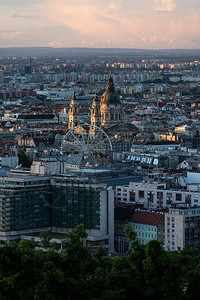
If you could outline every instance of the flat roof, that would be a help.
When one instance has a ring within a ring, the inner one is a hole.
[[[78,169],[76,170],[70,170],[70,174],[71,172],[75,173],[73,172],[78,173],[105,173],[112,172],[112,170],[106,169]]]

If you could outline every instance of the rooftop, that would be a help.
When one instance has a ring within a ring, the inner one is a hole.
[[[165,217],[163,212],[162,214],[159,213],[148,212],[140,211],[136,211],[133,216],[129,221],[133,223],[137,223],[144,224],[153,225],[155,226],[161,224],[159,225],[164,225],[164,221]]]

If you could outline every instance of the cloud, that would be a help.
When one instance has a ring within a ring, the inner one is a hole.
[[[84,47],[111,47],[134,48],[149,48],[153,49],[164,48],[200,48],[200,41],[198,37],[200,32],[199,1],[179,0],[97,0],[37,0],[39,1],[22,0],[27,3],[23,8],[10,10],[7,11],[7,16],[4,12],[0,22],[0,28],[7,28],[6,33],[0,30],[0,45],[5,46],[40,46],[67,47],[79,46]],[[165,19],[162,17],[165,12]]]
[[[11,18],[37,18],[41,16],[37,15],[20,15],[14,14],[16,15],[12,15]]]
[[[39,28],[41,27],[30,28],[32,29],[26,28],[24,30],[6,31],[0,31],[0,47],[10,47],[19,46],[23,47],[28,46],[50,46],[52,40],[53,41],[55,41],[54,46],[59,48],[59,44],[62,47],[69,46],[73,46],[73,38],[75,34],[75,30],[69,29],[65,26],[46,26],[46,27]],[[67,44],[62,43],[63,39],[63,36],[68,37],[67,40],[72,42],[69,44],[65,43]],[[79,39],[79,41],[81,37],[78,37],[77,40]],[[57,46],[56,43],[56,39],[57,41]],[[52,48],[53,46],[53,42],[52,43]]]
[[[156,11],[165,11],[170,12],[175,10],[176,8],[176,6],[173,0],[155,0],[156,7],[153,9]]]
[[[21,36],[23,35],[23,31],[11,31],[9,32],[0,32],[0,39],[3,41],[12,41],[16,40]]]

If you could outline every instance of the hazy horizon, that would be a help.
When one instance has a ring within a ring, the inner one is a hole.
[[[145,55],[149,56],[156,55],[161,55],[168,56],[175,55],[184,56],[193,55],[196,57],[200,57],[200,49],[159,49],[155,50],[151,49],[142,49],[120,48],[102,48],[80,47],[65,47],[61,48],[45,47],[6,47],[4,48],[0,48],[0,57],[6,57],[11,56],[9,57],[36,56],[40,57],[43,56],[50,56],[52,57],[57,56],[61,57],[62,56],[75,56],[92,55],[90,56],[97,55],[113,56],[118,55],[131,55],[138,56]]]

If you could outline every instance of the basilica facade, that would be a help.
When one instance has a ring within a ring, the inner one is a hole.
[[[113,148],[115,152],[119,152],[130,151],[130,150],[134,136],[137,134],[138,130],[133,124],[126,122],[122,104],[119,95],[116,91],[114,85],[111,75],[108,79],[107,87],[106,90],[101,97],[101,99],[99,99],[96,93],[92,103],[91,112],[90,124],[95,126],[90,126],[90,134],[95,134],[96,127],[101,127],[111,140]],[[69,116],[69,120],[68,129],[70,129],[80,125],[79,107],[79,103],[74,92],[73,96],[71,100],[70,107],[68,112]]]
[[[96,93],[93,100],[91,114],[91,125],[102,126],[106,129],[113,126],[123,124],[124,120],[125,120],[121,102],[118,94],[115,89],[112,77],[110,75],[108,82],[106,90],[103,94],[100,101]],[[68,128],[70,129],[78,125],[79,125],[79,104],[74,91],[73,97],[72,97],[68,114],[69,114],[69,121]]]

